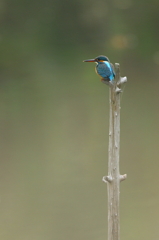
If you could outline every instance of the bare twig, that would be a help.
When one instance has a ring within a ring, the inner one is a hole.
[[[108,176],[103,177],[103,182],[107,182],[108,196],[108,240],[120,240],[120,228],[119,205],[120,184],[120,180],[121,181],[125,180],[127,176],[126,174],[122,175],[120,175],[119,166],[119,162],[120,140],[120,92],[122,92],[121,87],[121,85],[127,81],[127,77],[121,78],[120,75],[120,66],[116,62],[115,67],[116,73],[116,77],[114,83],[110,85],[109,84],[110,92],[110,112],[109,133],[108,164]]]

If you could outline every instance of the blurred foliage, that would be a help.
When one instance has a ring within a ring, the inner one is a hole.
[[[1,239],[6,240],[31,240],[44,240],[54,239],[59,240],[82,239],[101,240],[107,238],[107,202],[106,187],[101,183],[102,176],[107,174],[107,154],[109,115],[108,88],[101,83],[95,74],[93,64],[82,63],[83,59],[92,58],[101,54],[108,56],[112,62],[119,62],[121,67],[121,76],[128,76],[128,83],[122,95],[121,128],[121,173],[128,173],[128,179],[121,186],[121,239],[142,239],[146,240],[159,238],[158,220],[158,208],[159,190],[155,187],[158,180],[158,131],[159,111],[158,95],[159,35],[158,28],[159,16],[158,11],[159,1],[155,0],[105,0],[93,1],[83,0],[68,0],[62,1],[38,0],[1,0],[0,5],[0,109],[1,113],[0,138],[0,209],[1,213],[0,222]]]

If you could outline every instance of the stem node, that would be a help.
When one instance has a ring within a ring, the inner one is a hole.
[[[120,181],[123,181],[127,178],[127,174],[123,174],[125,175],[120,175]]]
[[[114,179],[110,176],[103,176],[102,181],[105,183],[111,183],[113,180]]]

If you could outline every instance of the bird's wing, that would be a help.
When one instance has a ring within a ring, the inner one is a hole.
[[[108,68],[106,64],[101,64],[103,65],[97,66],[96,70],[98,71],[96,71],[98,74],[99,75],[103,78],[108,78],[110,74],[111,73],[109,68]]]

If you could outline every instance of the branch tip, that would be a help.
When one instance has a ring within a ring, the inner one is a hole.
[[[118,68],[120,67],[120,64],[119,63],[115,63],[115,67]]]
[[[125,175],[120,175],[120,181],[123,181],[127,178],[127,174],[123,174]]]
[[[119,86],[127,82],[127,77],[126,76],[124,77],[120,77],[119,81],[117,82],[117,86]]]
[[[120,88],[116,87],[115,92],[117,93],[121,93],[122,91]]]
[[[111,176],[103,176],[102,181],[105,183],[109,183],[107,182],[111,183],[113,180]]]

